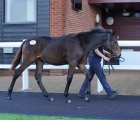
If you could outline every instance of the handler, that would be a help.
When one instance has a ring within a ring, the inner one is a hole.
[[[100,64],[102,57],[105,61],[109,61],[110,59],[110,53],[104,50],[103,47],[100,47],[92,51],[91,56],[89,60],[89,65],[90,65],[89,69],[89,73],[92,79],[93,79],[94,75],[95,74],[96,74],[102,85],[110,99],[114,98],[115,96],[119,94],[119,91],[117,90],[112,90],[110,86],[106,80],[106,78],[102,70],[101,63]],[[85,79],[82,85],[78,95],[80,97],[85,97],[85,93],[87,88],[87,82],[88,82],[86,78]],[[104,54],[108,55],[108,56],[107,58]]]

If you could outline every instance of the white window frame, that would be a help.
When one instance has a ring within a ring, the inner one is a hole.
[[[19,23],[36,23],[36,12],[37,14],[36,10],[37,12],[36,8],[37,10],[36,3],[37,5],[37,0],[26,0],[27,2],[27,6],[26,10],[28,11],[26,14],[26,20],[21,20],[17,21],[19,20],[15,21],[17,20],[12,21],[10,17],[11,14],[15,14],[13,13],[11,13],[10,8],[11,7],[10,4],[11,1],[15,1],[13,0],[5,0],[5,23],[9,24],[8,23],[10,24],[13,23],[21,24]],[[19,15],[18,17],[20,17]]]

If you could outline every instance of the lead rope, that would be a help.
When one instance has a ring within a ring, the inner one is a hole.
[[[105,64],[105,60],[103,58],[103,62],[102,71],[105,76],[109,76],[110,74],[110,65],[113,71],[115,71],[115,70],[112,64],[108,61],[108,66],[109,70],[108,71],[108,75],[104,74],[103,69],[103,68]]]
[[[103,59],[103,66],[102,66],[102,71],[105,76],[109,76],[110,75],[110,65],[112,68],[113,71],[115,71],[115,69],[114,68],[113,65],[110,63],[110,61],[108,61],[108,68],[109,68],[109,72],[108,72],[108,75],[105,75],[103,71],[103,68],[105,64],[105,60]],[[119,60],[119,61],[124,62],[126,60],[123,57],[120,57],[121,59],[115,57],[111,57],[116,59]],[[121,60],[121,59],[123,59]]]
[[[114,58],[117,59],[118,61],[123,62],[126,60],[123,57],[116,58],[116,57],[112,56],[112,58]],[[121,58],[120,60],[119,58]],[[122,59],[122,60],[121,59]]]

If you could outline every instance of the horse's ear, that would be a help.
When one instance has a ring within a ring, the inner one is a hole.
[[[111,29],[106,29],[106,32],[111,33],[113,33],[113,30]]]
[[[115,35],[115,31],[111,29],[109,30],[112,34],[112,39],[116,44],[117,40],[117,39]]]
[[[113,34],[113,40],[115,44],[117,41],[117,39],[114,33]]]
[[[113,29],[113,35],[117,34],[116,33]]]

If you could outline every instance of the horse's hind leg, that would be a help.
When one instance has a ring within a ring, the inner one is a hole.
[[[92,79],[87,70],[85,66],[85,64],[78,64],[78,66],[77,66],[83,74],[85,74],[86,77],[88,81],[88,84],[86,93],[85,100],[88,101],[90,100],[91,86],[91,81]]]
[[[12,81],[8,90],[7,99],[11,100],[9,99],[11,99],[11,94],[13,90],[14,85],[17,79],[21,74],[30,64],[28,63],[29,64],[22,63],[20,67],[17,69],[16,69],[14,74],[13,77]]]
[[[50,97],[45,88],[43,84],[41,79],[42,75],[42,71],[44,62],[42,60],[38,59],[34,62],[36,63],[36,68],[35,79],[36,79],[39,86],[42,92],[45,97],[49,98],[50,101],[53,101],[53,98]]]

